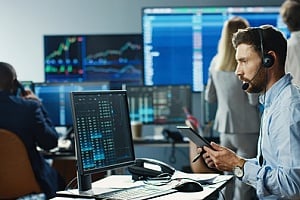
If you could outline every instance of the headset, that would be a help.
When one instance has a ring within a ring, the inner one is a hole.
[[[274,57],[272,55],[264,52],[263,43],[263,29],[261,28],[259,28],[257,29],[259,34],[260,40],[260,45],[262,56],[262,66],[266,68],[269,68],[273,66],[275,58],[274,60]],[[261,150],[262,144],[262,137],[261,135],[260,144],[259,142],[260,148],[259,163],[261,167],[263,165],[264,159],[262,153],[262,148]],[[263,121],[261,121],[260,132],[262,135],[262,130],[261,130]],[[263,106],[265,103],[265,99],[263,101]],[[264,98],[265,98],[265,94],[264,93]],[[267,77],[267,74],[266,75]]]
[[[241,89],[246,90],[249,88],[249,84],[255,79],[258,73],[262,68],[262,67],[266,69],[272,67],[274,63],[274,57],[270,54],[264,52],[263,41],[263,29],[259,27],[251,29],[253,30],[257,30],[258,34],[259,34],[260,46],[262,62],[262,64],[258,69],[255,74],[252,78],[252,79],[247,82],[244,82]]]
[[[273,56],[269,54],[264,52],[263,41],[263,29],[261,28],[257,28],[259,35],[260,41],[260,45],[262,57],[262,66],[266,68],[270,68],[274,64],[274,60],[275,60]]]

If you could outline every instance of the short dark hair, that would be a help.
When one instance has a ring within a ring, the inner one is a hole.
[[[283,21],[291,32],[300,30],[300,0],[287,0],[281,5],[280,12],[281,16]]]
[[[277,29],[271,25],[262,25],[264,26],[256,27],[250,27],[245,29],[241,29],[233,35],[232,42],[234,47],[237,48],[238,45],[242,44],[246,44],[251,45],[254,49],[259,55],[263,55],[269,51],[274,51],[278,58],[278,62],[283,69],[285,65],[286,56],[287,52],[287,43],[286,39],[282,33]],[[262,42],[264,52],[262,52],[261,47],[261,40]]]
[[[13,87],[14,80],[16,79],[16,73],[14,68],[9,64],[4,62],[0,62],[0,90],[10,91]]]

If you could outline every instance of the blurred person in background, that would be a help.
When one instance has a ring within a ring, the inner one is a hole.
[[[281,16],[283,20],[291,34],[289,39],[287,41],[287,57],[285,66],[286,70],[286,72],[290,72],[293,76],[292,83],[296,84],[296,85],[300,86],[300,58],[299,54],[300,50],[300,0],[286,0],[282,5],[280,11]]]
[[[65,189],[65,182],[58,172],[48,164],[41,154],[37,151],[37,146],[45,150],[49,150],[55,148],[58,144],[58,135],[40,100],[35,96],[33,92],[28,90],[23,90],[19,95],[18,91],[22,86],[18,81],[15,69],[9,64],[4,62],[0,62],[0,128],[8,130],[16,134],[23,142],[27,150],[31,164],[37,180],[41,188],[47,199],[55,197],[56,191]]]

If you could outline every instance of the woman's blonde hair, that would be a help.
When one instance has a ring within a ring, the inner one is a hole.
[[[232,41],[232,35],[240,29],[243,29],[249,27],[249,22],[245,19],[237,16],[232,18],[225,22],[222,31],[218,46],[218,51],[216,61],[216,68],[214,69],[225,71],[235,71],[237,64],[235,57],[236,50],[233,46]]]

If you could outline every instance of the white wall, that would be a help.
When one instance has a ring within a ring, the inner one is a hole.
[[[243,0],[229,0],[225,1],[221,0],[47,0],[1,0],[0,24],[1,28],[0,33],[0,61],[8,62],[16,68],[18,76],[20,80],[32,80],[36,82],[44,81],[43,60],[43,35],[52,34],[75,34],[128,33],[141,33],[141,8],[149,6],[198,6],[221,5],[280,5],[283,0],[253,0],[250,2]]]

